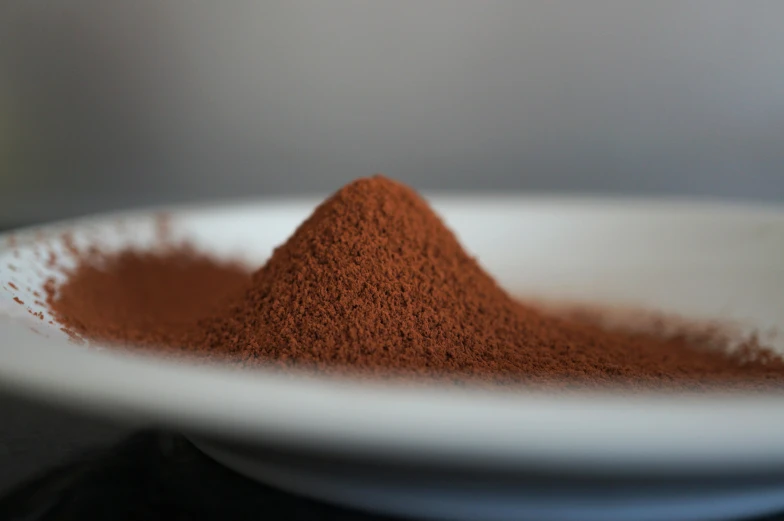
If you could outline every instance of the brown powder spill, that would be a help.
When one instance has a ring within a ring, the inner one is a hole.
[[[13,297],[13,301],[20,305],[24,305],[24,302],[18,297]]]
[[[8,287],[9,287],[14,290],[17,290],[17,292],[19,288],[12,282],[7,282]]]
[[[47,301],[55,317],[70,334],[98,341],[183,351],[201,357],[327,373],[348,371],[367,376],[411,375],[505,384],[558,382],[567,386],[599,386],[616,383],[641,388],[699,389],[718,384],[734,387],[771,389],[784,383],[784,362],[752,340],[732,352],[712,335],[613,330],[595,321],[553,316],[513,300],[462,248],[456,239],[415,191],[379,176],[351,183],[321,205],[250,279],[242,269],[219,264],[194,252],[145,253],[129,251],[104,258],[100,266],[83,260],[60,287],[49,284]]]
[[[758,343],[758,332],[748,333],[745,328],[739,324],[725,321],[688,320],[678,315],[631,306],[601,305],[595,303],[573,302],[563,300],[531,299],[519,300],[524,305],[535,308],[549,316],[557,318],[573,323],[595,326],[607,331],[618,333],[650,336],[662,339],[681,338],[694,345],[707,346],[725,351],[743,349],[749,345]],[[774,330],[767,335],[773,341],[778,335]]]
[[[180,342],[183,334],[193,328],[196,320],[216,310],[228,298],[243,290],[249,279],[247,270],[237,263],[221,263],[186,246],[179,246],[158,251],[142,252],[130,250],[116,254],[98,255],[93,254],[68,273],[66,281],[57,288],[51,279],[45,287],[49,307],[56,319],[72,335],[99,342],[138,344],[143,346],[164,345]]]

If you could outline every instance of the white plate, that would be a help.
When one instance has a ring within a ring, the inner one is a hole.
[[[0,291],[0,383],[3,387],[66,405],[137,421],[151,421],[188,431],[204,450],[240,471],[314,496],[397,513],[457,518],[516,519],[522,516],[600,518],[645,513],[649,519],[695,517],[695,505],[710,504],[735,516],[784,506],[784,398],[776,396],[625,396],[602,394],[558,398],[534,393],[507,394],[427,388],[412,388],[285,378],[261,371],[250,374],[212,368],[200,368],[106,350],[89,350],[68,343],[58,328],[33,318],[11,299],[16,292],[25,303],[33,300],[26,287],[36,288],[47,274],[33,253],[36,234],[54,237],[64,226],[15,233],[16,254],[7,246],[0,251],[0,282],[14,281],[19,292]],[[435,207],[458,234],[467,248],[508,288],[522,295],[640,305],[703,318],[730,319],[764,331],[784,325],[784,212],[779,209],[661,201],[477,197],[432,199]],[[174,210],[173,228],[211,251],[228,256],[240,252],[253,262],[261,262],[309,213],[317,201],[260,202]],[[79,240],[96,235],[117,246],[150,243],[156,226],[150,214],[123,215],[125,233],[117,233],[117,215],[67,224]],[[626,492],[622,501],[594,490],[588,500],[580,495],[597,479],[642,479],[635,492]],[[672,480],[698,476],[707,488],[676,501],[662,514],[661,493],[673,497]],[[327,479],[310,463],[325,460],[356,466],[349,477]],[[558,475],[563,488],[537,494],[526,478]],[[448,475],[482,476],[493,488],[459,488]],[[725,480],[739,476],[754,478],[752,489],[729,485]],[[405,488],[412,471],[430,481]],[[367,490],[362,494],[351,493],[360,482]],[[30,331],[31,325],[49,338]]]

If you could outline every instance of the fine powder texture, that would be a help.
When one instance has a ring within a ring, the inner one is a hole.
[[[605,329],[596,321],[570,319],[549,315],[510,297],[462,248],[453,234],[413,190],[381,176],[353,181],[319,206],[284,245],[275,250],[268,262],[249,277],[241,268],[222,265],[193,253],[146,254],[126,252],[99,267],[82,263],[58,289],[50,288],[49,304],[58,321],[84,338],[187,352],[197,357],[232,361],[251,366],[261,364],[320,373],[349,373],[377,378],[401,375],[498,384],[555,384],[576,387],[616,384],[642,388],[700,389],[716,385],[747,388],[773,388],[784,382],[784,364],[781,359],[752,341],[732,351],[714,335],[620,331]]]
[[[57,289],[51,280],[45,287],[49,307],[56,318],[73,338],[152,347],[183,346],[185,338],[192,332],[198,319],[216,311],[242,292],[249,281],[249,273],[241,264],[229,262],[221,262],[197,252],[186,244],[149,252],[129,250],[109,255],[93,254],[83,257],[77,267],[67,273],[68,279]]]

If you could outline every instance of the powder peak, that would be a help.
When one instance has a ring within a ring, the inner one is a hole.
[[[347,219],[366,225],[379,225],[374,231],[388,233],[394,231],[394,227],[384,230],[387,220],[396,222],[400,226],[405,226],[407,221],[422,219],[426,221],[440,221],[420,196],[409,187],[380,175],[358,179],[345,186],[321,204],[310,218],[298,230],[323,224],[329,227],[345,227]],[[363,226],[363,230],[372,231]]]
[[[376,192],[403,190],[414,193],[410,188],[381,174],[376,174],[371,176],[359,178],[347,184],[336,193],[335,196],[348,193],[360,193],[369,194]]]

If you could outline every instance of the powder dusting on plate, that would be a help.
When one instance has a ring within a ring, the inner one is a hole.
[[[381,176],[354,181],[323,202],[265,264],[249,275],[239,264],[222,263],[189,248],[146,252],[131,249],[112,254],[84,256],[76,251],[78,262],[63,282],[47,285],[47,302],[57,321],[72,335],[107,344],[129,345],[251,367],[261,365],[320,374],[349,374],[375,378],[406,376],[445,381],[507,386],[524,384],[563,388],[579,388],[621,385],[629,389],[701,390],[719,386],[748,389],[780,388],[784,378],[784,361],[750,337],[739,349],[725,349],[715,336],[653,331],[626,331],[576,317],[557,316],[512,298],[461,246],[456,238],[424,200],[410,188]]]

